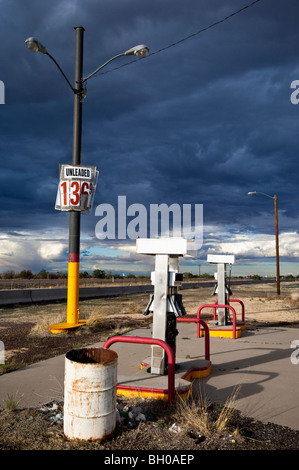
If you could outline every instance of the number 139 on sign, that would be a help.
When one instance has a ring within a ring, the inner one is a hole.
[[[93,183],[91,182],[76,180],[66,180],[64,181],[60,181],[61,206],[67,208],[82,206],[82,210],[88,209],[93,191]]]
[[[89,201],[93,191],[93,182],[79,181],[73,180],[71,181],[67,180],[65,181],[61,181],[60,183],[61,205],[66,207],[71,206],[80,206],[83,202],[83,206],[89,206],[88,201]]]

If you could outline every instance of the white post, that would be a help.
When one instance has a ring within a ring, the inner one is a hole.
[[[234,264],[235,260],[234,255],[207,255],[207,262],[213,264],[217,264],[217,281],[218,305],[226,305],[227,301],[226,286],[226,264]],[[226,308],[217,308],[218,325],[222,326],[226,325]]]
[[[221,305],[225,305],[226,303],[226,293],[225,280],[226,268],[225,264],[221,263],[217,263],[217,271],[218,293],[218,304]],[[219,308],[217,309],[218,319],[218,325],[222,325],[222,326],[226,324],[226,320],[225,315],[226,309],[224,308]]]
[[[156,255],[155,264],[155,274],[154,297],[154,304],[153,329],[152,334],[153,338],[161,339],[165,342],[166,338],[167,305],[168,285],[168,274],[169,270],[168,255]],[[164,374],[165,360],[165,352],[163,348],[154,345],[152,346],[151,367],[151,373],[156,374]]]

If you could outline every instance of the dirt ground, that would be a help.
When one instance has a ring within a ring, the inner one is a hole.
[[[63,435],[63,403],[52,403],[47,405],[45,409],[22,409],[21,400],[16,410],[12,410],[11,397],[4,403],[0,403],[0,450],[128,450],[258,450],[299,449],[299,432],[270,423],[266,424],[254,421],[232,409],[228,424],[222,434],[215,432],[204,432],[186,420],[186,411],[182,414],[177,403],[172,406],[157,400],[152,401],[128,402],[118,399],[118,409],[141,407],[145,418],[143,422],[125,419],[118,424],[113,438],[103,442],[81,442],[69,440]],[[54,335],[48,331],[47,326],[51,324],[66,320],[66,304],[36,305],[0,309],[0,340],[5,344],[5,364],[0,366],[0,373],[9,373],[13,370],[54,356],[64,354],[71,349],[93,344],[116,334],[124,334],[129,330],[147,325],[152,322],[152,315],[142,315],[149,299],[149,294],[134,295],[90,300],[80,302],[80,318],[88,321],[85,326],[74,332]],[[242,300],[245,305],[246,328],[261,328],[265,326],[283,326],[299,328],[299,282],[281,282],[281,295],[277,297],[275,284],[251,284],[231,286],[233,291],[232,297]],[[216,299],[212,294],[213,288],[209,287],[182,290],[184,306],[188,315],[195,315],[199,306],[205,303],[213,303]],[[222,409],[210,403],[205,412],[211,422],[216,422]],[[200,411],[197,386],[195,383],[191,406],[197,403],[196,413]],[[181,433],[170,430],[174,422],[181,428]],[[238,317],[240,313],[239,307],[235,304]],[[205,315],[211,317],[211,313],[207,309]]]

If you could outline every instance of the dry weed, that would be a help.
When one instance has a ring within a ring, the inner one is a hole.
[[[214,437],[220,437],[228,431],[229,423],[234,411],[233,407],[240,387],[237,387],[224,405],[217,419],[211,421],[208,409],[210,405],[207,398],[206,394],[201,391],[197,398],[191,397],[189,400],[179,399],[177,406],[178,406],[178,415],[184,426],[184,424],[194,432],[198,432],[199,434],[209,438]],[[237,429],[232,433],[237,437],[239,433]]]
[[[63,322],[65,322],[65,318],[66,317],[61,314],[54,317],[50,318],[41,318],[32,328],[29,334],[32,336],[38,336],[40,337],[52,335],[48,328],[50,324],[51,325]]]
[[[234,390],[231,396],[229,397],[221,411],[220,415],[215,423],[215,428],[218,434],[222,434],[223,432],[227,430],[229,422],[232,416],[233,412],[233,407],[240,389],[240,385],[234,389]]]
[[[8,394],[5,403],[5,409],[9,411],[15,411],[20,403],[23,397],[23,393],[21,396],[18,395],[18,391],[14,396]]]
[[[136,314],[140,313],[140,309],[139,305],[135,305],[137,304],[133,302],[130,302],[124,305],[123,306],[120,312],[122,314],[128,313],[129,314]]]
[[[90,313],[89,317],[86,322],[86,325],[94,332],[96,332],[106,328],[108,324],[108,319],[105,313],[99,312],[95,310]]]

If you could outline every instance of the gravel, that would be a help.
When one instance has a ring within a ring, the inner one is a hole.
[[[299,431],[271,423],[264,423],[245,416],[236,410],[232,410],[229,421],[223,432],[210,432],[206,433],[190,424],[178,408],[178,404],[171,405],[159,400],[138,400],[133,403],[119,397],[117,401],[117,415],[115,433],[111,439],[99,442],[68,440],[63,433],[63,402],[52,402],[41,408],[31,409],[22,409],[20,404],[16,409],[9,411],[6,404],[0,404],[0,450],[100,450],[105,455],[113,450],[114,455],[125,455],[139,451],[149,452],[158,451],[166,451],[194,453],[205,450],[269,450],[299,450]],[[78,345],[87,345],[100,341],[99,332],[87,327],[72,335],[32,335],[31,331],[36,322],[36,318],[45,316],[50,308],[46,306],[42,312],[40,307],[36,307],[0,310],[1,338],[10,357],[6,369],[2,369],[2,373],[7,373],[16,368],[65,353]],[[269,299],[260,291],[254,293],[247,303],[248,318],[247,323],[248,327],[279,326],[298,327],[298,301],[293,305],[285,304],[283,300]],[[148,296],[133,296],[135,297],[88,302],[82,306],[89,311],[93,308],[107,309],[107,325],[101,328],[101,335],[107,338],[120,323],[130,329],[143,326],[148,319],[135,311],[148,302]],[[206,411],[208,421],[214,424],[221,411],[219,405],[211,404]],[[191,309],[198,304],[198,292],[185,292],[186,306]],[[51,305],[52,310],[62,310],[66,307]],[[123,314],[119,315],[119,303],[121,303]],[[271,324],[267,321],[271,314]],[[287,324],[281,323],[287,319]]]
[[[206,435],[197,429],[192,429],[178,411],[178,405],[171,406],[167,403],[159,400],[134,402],[134,404],[118,398],[118,408],[120,412],[116,421],[115,433],[113,437],[108,440],[99,442],[71,440],[66,438],[63,431],[63,403],[52,402],[38,409],[17,409],[13,411],[4,410],[0,411],[0,450],[102,450],[105,454],[109,451],[130,451],[133,455],[138,451],[186,451],[221,450],[299,450],[299,432],[291,429],[270,423],[263,423],[241,415],[239,411],[233,410],[228,424],[223,432]],[[215,423],[221,410],[217,405],[213,404],[208,407],[208,420]],[[137,407],[141,408],[138,412],[134,411]],[[141,413],[143,418],[139,418]]]

